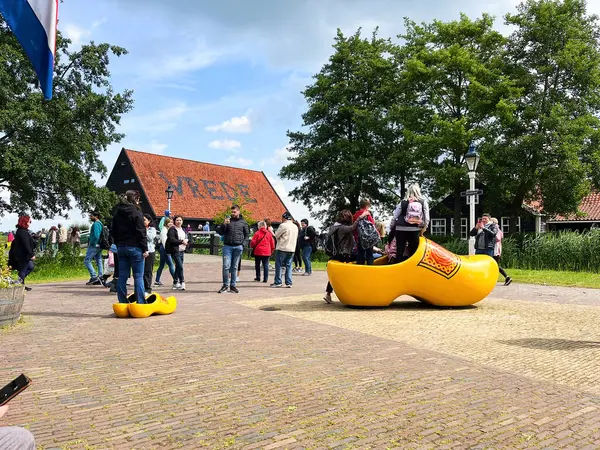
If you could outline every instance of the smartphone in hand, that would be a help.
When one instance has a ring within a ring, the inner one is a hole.
[[[31,380],[26,375],[22,374],[21,375],[2,388],[0,391],[0,407],[6,404],[24,390],[31,384]]]

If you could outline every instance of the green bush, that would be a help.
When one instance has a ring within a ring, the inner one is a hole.
[[[600,273],[600,229],[593,229],[585,232],[570,231],[552,232],[538,234],[532,233],[525,233],[512,235],[503,241],[502,262],[503,267],[533,270],[545,270],[576,271]],[[429,238],[455,253],[464,255],[468,253],[468,241],[460,240],[446,236],[435,236]]]

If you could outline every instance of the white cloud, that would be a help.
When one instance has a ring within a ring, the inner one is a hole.
[[[253,165],[253,161],[249,159],[238,157],[231,156],[224,161],[229,164],[234,164],[243,167],[248,167]]]
[[[283,202],[289,210],[294,218],[298,220],[305,219],[303,218],[309,219],[309,223],[318,229],[321,228],[321,223],[315,219],[311,219],[310,211],[306,206],[300,203],[293,201],[288,192],[296,186],[293,182],[286,182],[277,177],[267,176],[269,181]]]
[[[249,118],[245,115],[240,117],[234,117],[231,119],[225,121],[218,125],[207,126],[205,129],[207,131],[216,132],[218,131],[234,133],[250,133],[252,129],[252,126]]]
[[[241,148],[241,142],[234,140],[224,139],[222,140],[215,140],[211,141],[208,145],[209,148],[227,150],[232,151],[236,151]]]
[[[288,159],[292,156],[291,150],[290,152],[291,145],[287,145],[283,147],[276,149],[271,157],[268,158],[261,161],[261,167],[268,165],[284,165],[288,163]]]
[[[151,141],[148,147],[148,152],[156,154],[163,154],[166,149],[168,146],[168,144],[161,143],[156,140],[151,140]]]
[[[155,55],[155,58],[145,60],[141,66],[135,69],[146,79],[157,80],[178,79],[182,76],[213,65],[223,54],[222,52],[208,49],[204,43],[199,41],[191,48],[175,53],[172,51],[164,51]]]
[[[83,41],[91,36],[91,30],[83,28],[71,23],[67,23],[61,27],[61,32],[65,34],[66,37],[71,40],[74,45],[79,46],[83,43]]]

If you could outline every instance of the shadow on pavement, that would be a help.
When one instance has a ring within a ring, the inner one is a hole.
[[[600,342],[592,341],[584,341],[561,339],[531,338],[527,338],[525,339],[520,339],[500,341],[499,342],[504,344],[523,347],[525,348],[545,350],[574,350],[592,348],[596,348],[600,349]]]
[[[87,318],[109,318],[114,319],[115,317],[114,313],[106,314],[94,314],[76,313],[62,312],[46,311],[30,312],[24,311],[22,315],[29,316],[57,317],[64,317]]]

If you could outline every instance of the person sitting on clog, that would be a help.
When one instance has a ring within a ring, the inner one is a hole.
[[[330,228],[328,232],[328,241],[326,247],[330,247],[332,255],[329,260],[333,260],[347,263],[352,261],[352,254],[355,247],[354,232],[357,228],[358,221],[369,214],[368,209],[359,215],[353,223],[352,213],[346,209],[341,211],[337,215],[336,222]],[[332,304],[331,294],[334,289],[328,281],[324,298],[326,303]]]

